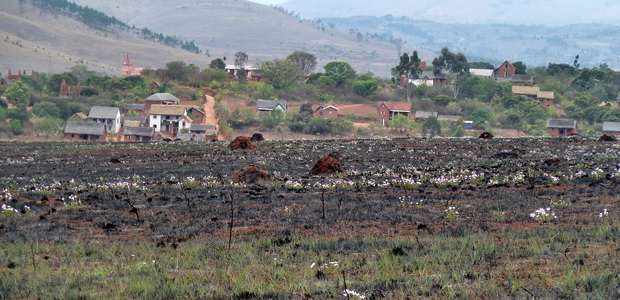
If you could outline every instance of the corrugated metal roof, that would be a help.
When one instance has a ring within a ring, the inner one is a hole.
[[[438,121],[450,121],[455,122],[462,118],[461,116],[457,116],[443,115],[438,115],[437,118]]]
[[[257,102],[257,109],[262,110],[271,110],[275,109],[278,105],[282,107],[285,110],[287,110],[287,101],[285,100],[268,100],[258,99]]]
[[[173,101],[178,103],[179,99],[173,95],[169,93],[156,93],[146,98],[145,100],[150,101],[155,101],[159,102],[160,101]]]
[[[130,110],[144,110],[144,104],[125,104],[124,108]]]
[[[155,129],[151,127],[125,127],[124,131],[124,135],[129,135],[142,136],[153,137],[155,132]]]
[[[438,112],[420,111],[416,111],[415,114],[415,118],[420,119],[424,119],[428,118],[432,116],[434,117],[438,117]]]
[[[93,106],[90,111],[88,117],[92,119],[116,119],[116,118],[120,113],[120,111],[118,107],[111,107]]]
[[[68,121],[65,127],[65,133],[76,134],[100,135],[104,133],[105,128],[105,124],[101,123],[100,124],[87,122],[80,122]]]
[[[490,77],[493,75],[494,70],[492,69],[470,69],[470,74],[475,76]]]
[[[189,131],[205,131],[207,135],[217,135],[217,126],[215,125],[195,124],[191,124]]]
[[[547,124],[547,128],[576,128],[576,120],[568,119],[548,119]]]
[[[620,122],[603,122],[603,132],[620,132]]]

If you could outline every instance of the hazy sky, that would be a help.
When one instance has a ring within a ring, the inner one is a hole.
[[[285,0],[250,0],[250,2],[260,3],[261,4],[268,5],[281,4],[287,1]]]

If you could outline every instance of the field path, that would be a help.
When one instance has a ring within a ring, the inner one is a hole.
[[[218,125],[218,133],[217,140],[219,141],[223,140],[226,140],[226,136],[224,136],[222,132],[219,129],[218,121],[219,121],[217,114],[215,110],[215,101],[214,97],[207,95],[205,95],[206,100],[204,106],[205,114],[205,118],[204,123],[207,124],[213,124]]]

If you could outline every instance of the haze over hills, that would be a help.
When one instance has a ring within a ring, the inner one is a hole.
[[[4,1],[0,15],[0,72],[6,75],[7,69],[43,72],[61,72],[68,71],[74,65],[81,64],[98,73],[113,75],[120,75],[120,68],[125,60],[125,56],[128,52],[135,66],[157,68],[164,67],[167,62],[175,60],[181,60],[203,67],[207,67],[211,59],[205,56],[147,41],[126,33],[103,32],[91,29],[82,23],[70,18],[61,15],[44,13],[39,9],[27,4],[18,4],[17,0]]]
[[[193,41],[202,48],[209,51],[212,57],[228,57],[227,63],[232,64],[232,59],[237,51],[245,51],[248,55],[250,64],[276,58],[283,58],[295,51],[304,51],[315,54],[319,60],[317,70],[330,61],[348,61],[359,73],[369,70],[378,75],[385,77],[390,77],[390,68],[398,63],[398,51],[396,46],[387,42],[375,40],[359,40],[347,33],[333,29],[326,25],[303,21],[276,8],[242,0],[197,0],[179,1],[157,0],[136,0],[130,1],[112,0],[103,2],[96,0],[75,0],[77,4],[91,7],[113,16],[128,24],[175,36],[185,40]],[[422,51],[419,55],[425,59],[431,59],[436,55],[430,51]]]
[[[344,18],[358,16],[383,16],[389,14],[399,17],[404,16],[420,20],[427,20],[442,23],[485,24],[530,24],[554,26],[583,23],[603,23],[620,25],[620,2],[605,0],[582,1],[570,0],[498,0],[445,0],[441,1],[429,0],[384,0],[380,1],[372,0],[289,0],[279,5],[290,11],[300,14],[303,19],[324,18]]]

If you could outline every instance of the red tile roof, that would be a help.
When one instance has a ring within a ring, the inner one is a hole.
[[[391,111],[404,111],[411,112],[412,107],[412,103],[410,102],[401,102],[383,101],[379,101],[377,107],[379,107],[383,104],[385,104],[387,108]]]

